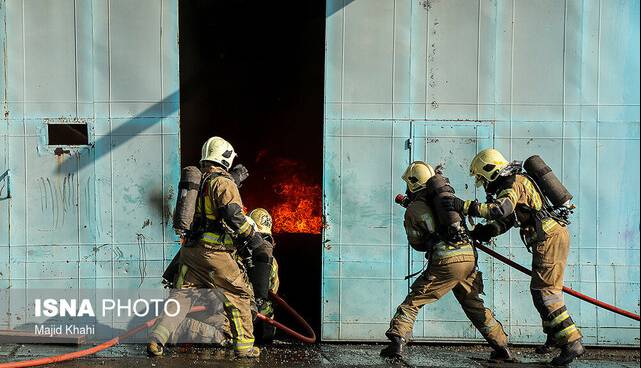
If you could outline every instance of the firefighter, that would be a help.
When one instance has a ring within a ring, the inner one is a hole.
[[[163,355],[163,346],[185,317],[198,298],[209,300],[216,297],[222,299],[226,316],[229,321],[233,347],[236,357],[256,357],[260,355],[260,351],[254,344],[252,316],[250,305],[253,298],[253,293],[243,266],[235,258],[247,259],[251,257],[252,251],[263,244],[263,240],[246,219],[242,209],[243,205],[237,186],[229,172],[236,154],[231,144],[219,137],[212,137],[203,144],[200,164],[203,175],[203,182],[197,203],[194,228],[196,236],[188,241],[180,250],[178,271],[174,284],[175,289],[171,297],[177,300],[180,307],[179,311],[169,310],[167,315],[161,316],[152,330],[147,348],[150,355]]]
[[[412,284],[410,293],[398,307],[386,335],[390,341],[389,345],[381,351],[381,356],[393,358],[401,357],[406,343],[420,308],[438,300],[452,290],[466,315],[494,350],[489,358],[498,361],[509,361],[514,360],[508,348],[508,338],[500,322],[496,320],[492,312],[485,307],[479,294],[483,292],[482,273],[476,270],[476,254],[469,240],[453,242],[438,233],[434,207],[428,203],[426,184],[435,173],[431,166],[421,161],[417,161],[410,164],[401,178],[406,182],[409,201],[404,218],[404,224],[409,244],[416,250],[425,252],[429,262],[428,267]]]
[[[258,308],[258,312],[273,319],[274,313],[272,301],[269,298],[269,292],[276,294],[279,288],[278,265],[276,260],[273,256],[273,249],[275,245],[274,239],[272,233],[272,218],[267,210],[260,208],[256,208],[248,214],[256,225],[256,230],[260,235],[268,246],[269,251],[264,253],[269,254],[269,261],[265,266],[264,270],[254,276],[256,280],[252,280],[252,285],[261,284],[261,289],[257,291],[254,285],[254,291],[256,295],[256,303]],[[256,320],[255,329],[256,338],[263,343],[272,343],[275,332],[275,327],[260,320]],[[254,253],[256,258],[262,257],[258,248]],[[254,259],[254,265],[262,261],[259,259]],[[250,280],[253,274],[250,273]]]
[[[270,275],[272,270],[273,250],[274,247],[271,235],[271,217],[267,211],[261,208],[253,210],[248,217],[254,222],[256,231],[261,240],[261,244],[253,251],[251,260],[252,266],[248,271],[249,279],[253,288],[257,309],[261,313],[271,309],[271,303],[269,299],[270,279]]]
[[[582,335],[570,316],[563,299],[563,278],[569,250],[569,233],[565,224],[546,213],[544,206],[544,198],[533,181],[521,173],[519,164],[510,164],[500,152],[494,149],[487,149],[478,153],[471,162],[470,175],[475,177],[477,187],[484,186],[489,202],[465,201],[455,197],[445,200],[444,206],[474,217],[485,218],[489,222],[475,227],[472,232],[473,238],[480,241],[486,241],[509,230],[513,227],[520,227],[520,234],[526,246],[532,252],[532,277],[530,286],[533,302],[542,320],[543,330],[547,336],[545,344],[537,348],[538,353],[551,352],[554,347],[561,347],[561,353],[551,361],[555,365],[567,365],[586,351],[581,343]]]

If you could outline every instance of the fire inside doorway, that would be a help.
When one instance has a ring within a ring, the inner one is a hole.
[[[181,105],[181,153],[183,166],[196,164],[199,160],[201,145],[209,137],[217,135],[229,140],[239,154],[237,161],[248,168],[250,175],[240,190],[245,206],[249,209],[265,207],[273,215],[276,244],[275,254],[280,266],[281,287],[279,293],[310,322],[318,335],[320,327],[321,245],[322,211],[322,145],[325,0],[267,2],[190,0],[179,2]]]

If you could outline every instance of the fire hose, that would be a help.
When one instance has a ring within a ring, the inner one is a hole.
[[[154,318],[142,324],[127,331],[123,334],[93,347],[69,353],[29,360],[19,361],[15,362],[1,363],[0,368],[9,368],[30,367],[67,361],[91,355],[117,345],[122,341],[143,331],[153,326],[158,318]],[[290,306],[281,298],[277,295],[270,292],[270,296],[274,301],[288,312],[294,319],[304,327],[305,331],[309,336],[301,334],[273,319],[257,312],[257,317],[263,321],[280,329],[291,336],[305,343],[314,343],[316,340],[316,336],[310,325]],[[195,306],[190,309],[190,313],[205,311],[207,307],[201,306]]]
[[[640,320],[640,316],[629,311],[617,307],[584,294],[563,285],[563,292],[604,309],[611,311],[618,314],[632,319],[638,321]],[[475,242],[475,247],[480,250],[497,259],[523,273],[529,276],[532,276],[532,271],[487,247],[478,242]]]

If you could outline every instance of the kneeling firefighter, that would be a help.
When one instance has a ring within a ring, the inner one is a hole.
[[[254,344],[252,317],[250,304],[253,299],[253,293],[242,265],[236,261],[236,257],[244,259],[251,258],[252,251],[261,245],[263,241],[246,219],[242,210],[243,206],[237,185],[229,171],[236,154],[231,144],[219,137],[212,137],[203,144],[200,165],[202,176],[199,183],[193,223],[186,235],[187,240],[181,248],[176,263],[175,272],[171,272],[172,264],[163,277],[169,282],[174,289],[171,296],[180,303],[180,311],[168,311],[168,315],[161,316],[151,332],[148,352],[153,355],[161,355],[165,344],[184,318],[201,293],[193,293],[194,290],[210,289],[223,301],[226,316],[229,321],[233,347],[237,357],[257,357],[261,352]],[[185,185],[193,190],[194,183]]]
[[[265,243],[253,252],[253,259],[254,267],[250,270],[249,274],[254,290],[258,312],[273,319],[274,315],[273,303],[269,298],[269,292],[276,294],[278,290],[279,286],[278,265],[276,260],[273,256],[273,251],[275,244],[272,234],[272,218],[267,210],[260,208],[256,208],[248,214],[256,225],[256,230],[263,239]],[[256,339],[262,343],[272,343],[275,332],[275,327],[262,321],[257,318],[254,328]],[[263,267],[256,267],[257,265],[263,263]]]
[[[551,361],[556,365],[567,365],[586,351],[581,343],[582,335],[570,316],[564,302],[562,289],[564,272],[569,251],[568,217],[573,207],[568,203],[573,197],[539,156],[532,156],[522,164],[517,161],[509,163],[500,152],[494,149],[487,149],[478,153],[471,162],[470,175],[475,177],[477,187],[484,186],[488,199],[487,204],[476,201],[464,201],[455,197],[444,199],[443,206],[451,210],[462,211],[464,214],[489,220],[486,224],[476,225],[472,232],[473,239],[480,241],[488,241],[514,227],[519,227],[521,238],[532,255],[532,277],[530,286],[533,302],[542,320],[543,330],[547,336],[545,344],[537,348],[537,353],[548,353],[555,347],[561,347],[561,353]]]
[[[430,165],[417,160],[409,165],[402,177],[407,185],[408,200],[404,217],[404,225],[410,246],[417,251],[425,252],[429,262],[427,268],[412,284],[410,292],[398,308],[385,335],[392,341],[381,352],[381,356],[394,358],[402,356],[405,343],[412,331],[414,322],[421,307],[436,301],[452,291],[469,319],[494,350],[489,358],[499,361],[513,360],[508,347],[508,338],[500,322],[496,320],[492,312],[484,306],[483,300],[479,296],[483,291],[482,273],[476,270],[476,255],[461,217],[458,213],[444,211],[437,207],[441,197],[452,195],[453,190],[446,178],[436,173]]]

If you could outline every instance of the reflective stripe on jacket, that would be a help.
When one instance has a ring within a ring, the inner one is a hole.
[[[203,188],[204,194],[204,198],[205,216],[210,223],[221,223],[220,230],[206,229],[202,236],[202,242],[205,247],[212,248],[218,250],[231,250],[235,249],[234,242],[231,231],[224,231],[228,228],[221,217],[221,209],[232,204],[236,204],[239,208],[243,208],[242,201],[237,186],[227,171],[221,168],[215,167],[211,167],[210,172],[215,176],[208,180]],[[251,225],[245,221],[239,228],[240,235],[251,231]],[[196,211],[196,217],[201,216],[202,206],[199,198]]]

